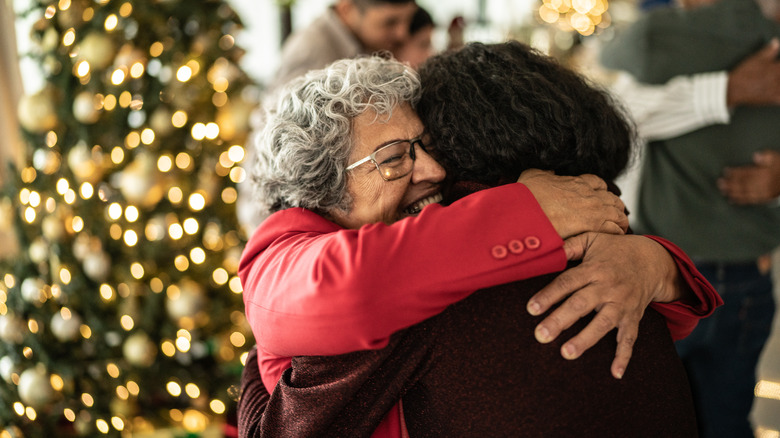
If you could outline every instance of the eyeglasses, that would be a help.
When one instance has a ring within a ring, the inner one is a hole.
[[[386,181],[391,181],[408,175],[413,169],[416,158],[415,149],[415,145],[419,146],[422,150],[427,152],[426,146],[422,143],[422,137],[417,137],[412,139],[396,141],[388,144],[380,148],[370,155],[348,166],[345,170],[349,171],[370,160],[375,165],[379,172],[381,177]]]

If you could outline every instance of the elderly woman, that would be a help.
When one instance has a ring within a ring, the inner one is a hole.
[[[416,103],[419,86],[415,74],[397,63],[376,58],[338,62],[293,84],[268,123],[258,154],[260,199],[273,213],[252,236],[242,259],[240,274],[244,283],[246,311],[258,344],[260,371],[266,389],[272,389],[294,355],[329,355],[386,346],[392,333],[434,315],[480,288],[562,270],[566,254],[561,240],[591,228],[615,231],[623,221],[620,203],[603,197],[603,182],[591,176],[562,178],[540,173],[524,173],[521,184],[514,183],[474,193],[446,207],[436,204],[445,172],[429,154],[433,149],[412,107]],[[560,330],[597,306],[601,310],[595,321],[561,348],[566,357],[575,358],[613,327],[621,327],[613,373],[622,377],[641,314],[650,301],[674,301],[687,293],[705,302],[712,289],[694,279],[689,262],[676,253],[678,266],[661,246],[646,240],[633,262],[658,268],[662,278],[625,275],[623,256],[616,252],[610,264],[595,262],[600,269],[620,274],[609,281],[585,287],[568,299],[552,318],[558,325],[543,321],[538,336],[547,342]],[[666,314],[677,337],[686,333],[697,316],[680,305],[668,305]],[[556,300],[558,285],[530,302],[530,309],[537,314]],[[604,218],[592,214],[593,201],[603,207]],[[603,248],[600,256],[609,260],[611,248]],[[586,193],[587,203],[570,192]],[[590,263],[587,257],[582,265],[585,273]]]

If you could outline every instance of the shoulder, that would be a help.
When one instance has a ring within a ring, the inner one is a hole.
[[[247,243],[241,258],[241,265],[243,266],[281,239],[304,234],[317,235],[330,233],[340,230],[339,226],[314,212],[303,208],[290,208],[272,214],[258,226]]]

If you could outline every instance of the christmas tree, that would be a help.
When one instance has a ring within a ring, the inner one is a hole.
[[[17,244],[0,250],[0,437],[121,436],[163,429],[195,433],[222,421],[235,402],[231,389],[237,384],[242,359],[252,343],[243,314],[242,291],[236,272],[244,238],[235,217],[236,185],[246,177],[242,166],[249,114],[258,91],[237,64],[242,53],[233,40],[242,23],[225,1],[143,0],[37,0],[24,13],[41,15],[33,29],[34,53],[46,80],[46,88],[20,102],[19,117],[28,146],[26,167],[12,170],[0,202],[0,226],[11,230]]]

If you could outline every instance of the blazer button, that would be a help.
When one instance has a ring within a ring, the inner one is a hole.
[[[528,249],[533,250],[537,249],[540,247],[541,243],[540,239],[538,237],[534,236],[529,236],[524,239],[525,245]]]
[[[508,246],[509,251],[513,253],[514,254],[519,254],[523,252],[525,248],[524,244],[521,241],[517,240],[512,240],[510,241],[509,241],[507,246]]]
[[[497,259],[502,259],[506,257],[507,255],[507,248],[501,245],[497,245],[492,248],[491,252],[493,257]]]

